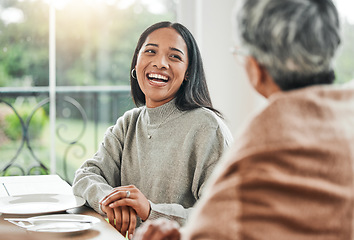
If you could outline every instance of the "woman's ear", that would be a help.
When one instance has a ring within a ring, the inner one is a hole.
[[[273,79],[269,74],[266,68],[258,63],[258,61],[253,57],[251,56],[247,58],[246,63],[246,69],[249,79],[250,82],[252,86],[255,90],[266,98],[267,98],[274,93],[277,92],[281,91],[281,90],[277,84],[275,83]]]
[[[250,56],[246,58],[246,69],[251,85],[257,90],[258,87],[262,84],[263,76],[263,69],[254,57]]]

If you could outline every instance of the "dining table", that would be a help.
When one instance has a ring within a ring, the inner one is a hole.
[[[96,212],[91,208],[83,204],[85,200],[78,198],[82,201],[78,206],[53,212],[33,213],[29,207],[28,211],[16,212],[6,211],[7,199],[19,199],[24,196],[68,196],[76,199],[79,197],[74,196],[70,185],[57,175],[39,175],[37,176],[16,176],[0,177],[0,240],[4,239],[9,240],[17,239],[24,240],[39,240],[43,239],[60,240],[68,239],[79,240],[103,240],[107,239],[112,240],[122,240],[127,239],[105,220],[105,217]],[[42,218],[46,220],[58,216],[63,218],[76,216],[96,220],[89,228],[78,231],[69,231],[63,232],[57,231],[29,231],[27,228],[19,226],[7,220],[17,218]],[[45,203],[42,208],[45,209]]]

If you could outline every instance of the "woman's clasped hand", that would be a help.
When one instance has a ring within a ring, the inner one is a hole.
[[[125,236],[128,230],[128,236],[130,236],[134,233],[138,215],[143,221],[147,219],[149,215],[150,211],[150,204],[147,198],[142,194],[140,190],[133,185],[127,186],[122,186],[114,188],[109,194],[100,201],[102,211],[106,213],[109,223],[117,229],[121,234]]]

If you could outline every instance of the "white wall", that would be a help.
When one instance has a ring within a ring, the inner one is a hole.
[[[256,94],[249,84],[243,67],[235,61],[229,49],[233,46],[231,15],[235,0],[224,0],[220,1],[212,0],[179,0],[178,21],[186,26],[194,35],[199,45],[202,55],[209,88],[214,107],[223,113],[227,123],[233,133],[237,131],[242,124],[250,115],[256,109],[263,105],[264,100]]]

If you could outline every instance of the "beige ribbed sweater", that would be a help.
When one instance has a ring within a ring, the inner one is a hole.
[[[239,138],[236,138],[233,148],[218,165],[211,181],[207,184],[206,191],[197,205],[188,222],[183,239],[246,240],[346,240],[353,239],[354,207],[353,181],[354,177],[354,89],[335,86],[316,86],[288,92],[278,93],[271,97],[269,105],[251,120]]]

